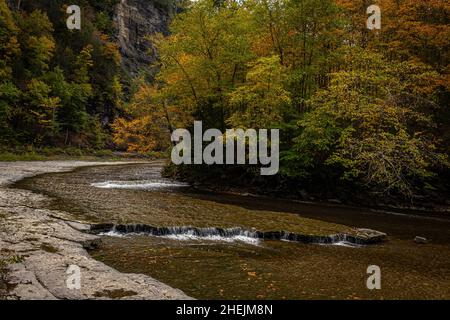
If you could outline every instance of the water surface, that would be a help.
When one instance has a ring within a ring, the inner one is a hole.
[[[339,232],[351,232],[353,227],[372,228],[389,234],[388,241],[380,245],[361,247],[310,245],[281,241],[261,241],[243,238],[198,237],[187,235],[158,237],[143,235],[104,235],[101,247],[90,254],[123,272],[145,273],[183,291],[196,298],[217,299],[384,299],[411,298],[415,299],[450,298],[450,220],[445,217],[434,218],[387,214],[366,209],[305,204],[266,198],[256,198],[197,192],[184,184],[160,178],[161,162],[155,163],[114,167],[94,167],[78,169],[73,172],[44,175],[22,181],[16,187],[26,188],[49,195],[53,200],[47,206],[54,209],[70,212],[74,218],[96,223],[108,223],[127,224],[140,223],[163,227],[190,226],[202,228],[212,227],[256,229],[269,231],[283,230],[308,234],[331,234]],[[382,272],[382,290],[372,290],[366,288],[367,270],[368,265],[379,265]],[[426,237],[432,241],[425,245],[417,245],[411,240],[417,235]]]

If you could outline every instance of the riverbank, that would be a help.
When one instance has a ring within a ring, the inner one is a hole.
[[[88,250],[90,256],[123,273],[145,274],[199,299],[322,299],[424,299],[440,299],[448,297],[449,221],[441,219],[379,213],[357,208],[311,205],[288,201],[198,192],[190,187],[161,177],[162,161],[151,161],[141,164],[110,166],[92,166],[61,173],[51,173],[20,180],[9,187],[47,196],[36,208],[50,210],[53,214],[66,213],[62,218],[68,220],[87,221],[95,224],[108,223],[116,225],[114,232],[107,232],[110,228],[102,230],[102,241],[96,249]],[[374,246],[320,245],[265,239],[261,240],[245,237],[224,239],[220,229],[211,230],[210,227],[232,228],[240,227],[251,232],[285,230],[302,234],[319,234],[328,235],[356,228],[371,228],[389,234],[387,241]],[[366,270],[369,265],[379,265],[383,275],[382,290],[372,291],[366,288]],[[428,239],[428,244],[418,244],[413,240],[417,235]],[[122,296],[131,292],[124,290],[108,292],[112,296]],[[166,229],[166,227],[192,226],[198,229],[186,228]],[[56,249],[45,245],[44,250],[51,251]],[[124,235],[129,229],[134,233]],[[152,227],[162,227],[155,231]]]
[[[24,178],[46,173],[65,172],[80,167],[98,165],[111,165],[133,163],[120,161],[116,162],[56,161],[44,162],[0,162],[0,259],[2,263],[0,275],[0,297],[8,299],[173,299],[190,299],[181,291],[170,287],[148,276],[137,274],[124,274],[90,257],[86,250],[95,247],[100,241],[100,237],[84,232],[90,229],[88,225],[78,222],[68,221],[65,212],[44,209],[44,205],[49,199],[42,195],[28,191],[8,188],[9,185]],[[67,276],[66,272],[69,265],[76,265],[81,268],[81,290],[69,290],[66,284]]]
[[[167,158],[166,154],[159,152],[149,152],[144,154],[116,151],[108,149],[85,149],[73,147],[58,148],[54,147],[50,148],[49,147],[39,148],[27,147],[5,148],[0,146],[0,162],[34,161],[64,161],[68,160],[87,161],[112,161],[149,160]]]
[[[206,170],[201,166],[177,166],[170,164],[163,169],[163,177],[174,179],[188,183],[200,191],[232,195],[247,196],[255,198],[264,198],[285,200],[303,203],[313,203],[323,205],[364,208],[372,210],[395,211],[407,214],[426,216],[438,216],[450,218],[450,200],[447,194],[435,192],[432,196],[421,196],[417,195],[413,198],[408,199],[393,195],[385,195],[371,192],[366,189],[361,189],[353,185],[339,181],[340,185],[326,184],[319,182],[311,184],[292,179],[288,181],[282,176],[266,177],[252,174],[243,167],[225,167],[221,168],[212,166]]]

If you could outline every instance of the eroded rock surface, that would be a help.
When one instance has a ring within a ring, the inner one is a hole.
[[[170,1],[158,0],[160,1],[132,0],[121,0],[116,8],[114,20],[117,33],[117,40],[120,50],[122,58],[122,63],[124,70],[132,76],[138,75],[140,71],[147,70],[152,62],[156,59],[157,55],[155,47],[146,37],[159,33],[167,35],[171,16],[170,11],[175,9],[174,4]]]
[[[3,277],[3,298],[10,299],[190,299],[181,291],[170,287],[146,275],[134,274],[124,274],[90,257],[85,248],[94,247],[101,240],[98,236],[85,233],[90,226],[82,222],[70,221],[67,213],[47,210],[44,205],[48,200],[45,196],[28,191],[8,188],[8,185],[23,178],[43,173],[68,171],[80,166],[99,165],[111,165],[116,163],[82,162],[78,161],[20,162],[12,163],[0,162],[0,259],[7,262],[6,273]],[[70,265],[78,265],[81,270],[81,290],[69,290],[66,283],[68,277],[67,270]]]

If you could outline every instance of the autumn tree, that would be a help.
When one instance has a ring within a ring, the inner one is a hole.
[[[120,147],[125,149],[130,152],[147,153],[153,151],[165,151],[170,147],[171,143],[170,137],[173,130],[173,126],[178,117],[168,104],[163,95],[159,94],[155,88],[144,83],[139,88],[125,109],[126,113],[126,117],[118,117],[113,124],[114,134],[114,142]]]
[[[424,64],[413,65],[407,62],[399,64],[388,62],[382,55],[365,50],[352,48],[346,55],[352,62],[351,69],[338,72],[334,74],[329,88],[317,92],[309,102],[311,110],[299,124],[304,130],[296,140],[295,151],[295,166],[300,173],[309,174],[315,172],[316,168],[324,170],[331,176],[338,176],[343,179],[352,180],[381,194],[398,193],[411,198],[419,188],[432,188],[431,181],[437,166],[449,166],[446,156],[438,151],[438,146],[441,142],[432,134],[436,126],[431,116],[427,115],[427,109],[439,107],[432,101],[415,84],[425,80],[436,85],[438,81],[438,74],[434,73]]]
[[[20,54],[20,49],[17,38],[19,30],[13,18],[12,12],[9,9],[4,0],[0,0],[0,82],[0,141],[7,138],[11,139],[11,135],[12,133],[9,124],[10,119],[14,106],[18,99],[20,92],[13,82],[13,70],[12,65],[14,61]]]
[[[237,84],[244,82],[247,65],[252,56],[248,36],[248,12],[239,9],[239,4],[234,1],[225,1],[221,6],[217,7],[212,0],[200,0],[187,11],[176,16],[171,26],[171,35],[165,39],[160,39],[156,41],[161,60],[161,72],[157,81],[165,83],[171,100],[182,108],[189,110],[196,118],[205,122],[205,126],[225,129],[227,105],[226,96]]]
[[[105,145],[108,126],[122,105],[122,85],[119,49],[112,39],[113,30],[106,27],[109,22],[112,27],[113,7],[117,0],[105,0],[97,1],[79,0],[84,18],[82,30],[68,30],[65,24],[67,17],[66,9],[67,5],[63,0],[18,1],[9,7],[4,0],[0,0],[0,36],[2,40],[0,50],[0,135],[7,145],[31,145],[36,147],[73,145],[81,147],[91,147],[100,148]]]
[[[281,64],[278,56],[271,56],[273,57],[261,58],[251,64],[246,77],[246,82],[231,93],[229,97],[229,103],[231,111],[231,115],[227,123],[236,128],[252,128],[259,129],[279,127],[282,122],[286,119],[285,115],[290,113],[291,100],[289,92],[285,90],[284,86],[286,79],[286,70]]]

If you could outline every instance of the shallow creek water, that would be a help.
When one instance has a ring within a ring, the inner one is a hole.
[[[436,298],[450,299],[450,219],[444,216],[435,217],[375,212],[368,209],[307,204],[275,199],[237,196],[199,192],[183,184],[161,178],[162,162],[146,164],[82,168],[69,173],[48,174],[24,180],[16,184],[15,188],[25,188],[48,195],[52,198],[47,207],[68,212],[76,219],[97,223],[131,224],[144,224],[160,227],[176,227],[189,226],[202,228],[215,227],[267,231],[287,231],[305,234],[328,235],[338,233],[351,233],[353,227],[369,228],[388,233],[388,240],[382,244],[366,246],[303,244],[285,241],[260,240],[245,236],[223,237],[216,236],[198,237],[190,233],[176,235],[152,236],[141,234],[121,234],[110,232],[103,235],[103,242],[99,248],[90,252],[93,257],[123,272],[144,273],[181,290],[196,298],[217,299],[395,299],[403,298],[422,299]],[[382,290],[368,290],[366,285],[368,265],[380,265],[382,276]],[[431,240],[428,244],[418,245],[413,242],[414,236],[424,236]]]

